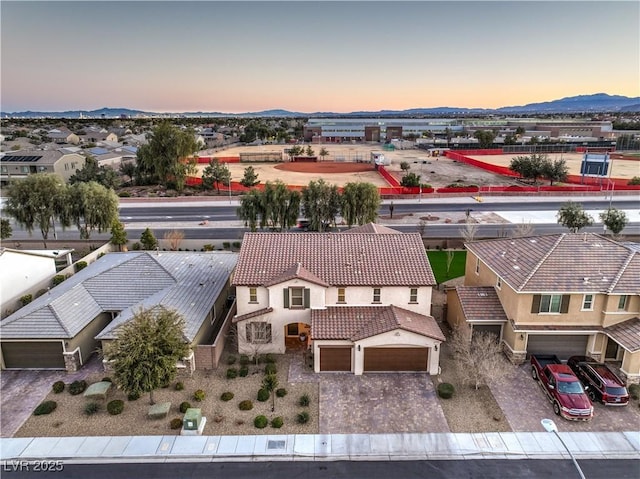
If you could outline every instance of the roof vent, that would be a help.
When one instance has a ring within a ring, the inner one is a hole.
[[[585,284],[589,283],[590,278],[588,277],[584,277],[583,279],[583,283]]]
[[[489,295],[485,292],[478,292],[477,295],[479,297],[486,297]]]

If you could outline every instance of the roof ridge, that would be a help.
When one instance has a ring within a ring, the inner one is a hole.
[[[547,252],[538,262],[535,267],[531,269],[530,273],[527,276],[522,284],[518,287],[518,291],[522,291],[527,284],[533,276],[539,269],[546,260],[555,250],[566,236],[566,233],[562,233],[555,243]]]
[[[619,269],[607,290],[608,293],[611,293],[621,278],[627,268],[633,259],[637,252],[630,250],[630,253],[623,265]]]
[[[123,264],[134,259],[135,258],[143,257],[147,257],[151,259],[177,283],[178,282],[178,278],[171,273],[160,261],[156,259],[152,252],[146,251],[142,254],[133,258],[122,263]]]
[[[57,322],[60,326],[65,332],[68,336],[72,336],[68,328],[64,324],[61,318],[53,305],[56,299],[60,298],[56,298],[48,303],[45,308],[50,310]],[[93,298],[93,297],[83,286],[83,288],[88,295]],[[101,312],[104,312],[101,306],[98,303],[99,309],[100,307]],[[77,286],[82,285],[82,283],[78,283],[80,284],[75,286],[71,289],[73,289]]]

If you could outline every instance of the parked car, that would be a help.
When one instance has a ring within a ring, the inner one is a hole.
[[[588,396],[593,402],[598,401],[605,405],[610,405],[623,406],[628,404],[629,400],[629,394],[624,382],[605,364],[587,356],[571,356],[568,361],[567,364],[581,381],[587,391]]]
[[[568,365],[562,363],[556,355],[531,355],[531,373],[533,378],[537,380],[549,400],[553,405],[554,413],[568,420],[589,421],[593,416],[593,406],[580,381]]]

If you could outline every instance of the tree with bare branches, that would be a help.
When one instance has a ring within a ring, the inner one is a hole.
[[[185,236],[185,234],[183,231],[174,229],[169,231],[165,232],[163,237],[169,244],[169,249],[172,251],[177,251],[181,243]]]
[[[517,238],[528,237],[533,235],[535,231],[534,225],[530,222],[526,223],[521,223],[516,226],[512,233],[512,238]]]
[[[478,225],[474,223],[467,221],[464,225],[460,230],[461,235],[466,242],[473,242],[477,234],[478,230]]]

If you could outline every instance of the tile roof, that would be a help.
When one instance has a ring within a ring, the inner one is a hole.
[[[308,282],[314,283],[326,287],[330,286],[326,282],[316,276],[303,267],[301,263],[296,263],[280,275],[271,279],[263,285],[269,287],[287,281],[294,279],[302,279]]]
[[[621,345],[625,349],[631,352],[636,352],[640,350],[640,318],[636,317],[605,328],[604,329],[605,334]]]
[[[408,310],[391,305],[392,306],[346,306],[328,307],[324,309],[311,309],[311,338],[317,340],[326,339],[357,341],[397,329],[401,329],[442,341],[446,339],[433,317],[419,314]]]
[[[263,316],[261,315],[267,314],[273,311],[273,307],[267,307],[269,308],[264,308],[254,311],[241,315],[237,315],[233,318],[232,322],[235,323],[256,317]]]
[[[640,291],[640,253],[612,240],[593,233],[566,233],[552,235],[517,238],[484,240],[466,244],[467,249],[478,257],[506,283],[515,290],[521,292],[564,292],[636,294]]]
[[[460,302],[464,316],[467,321],[507,321],[507,317],[494,287],[457,286],[455,290]]]
[[[237,262],[237,254],[228,252],[164,252],[160,253],[141,252],[109,253],[24,307],[0,322],[0,333],[3,338],[72,338],[102,312],[119,312],[118,316],[98,335],[99,339],[115,338],[114,330],[124,322],[130,319],[140,307],[148,308],[158,305],[177,310],[185,319],[185,337],[191,342],[214,304],[221,293]]]
[[[344,231],[342,233],[366,233],[389,234],[404,234],[400,231],[385,226],[374,223],[368,223],[361,226],[357,226]]]
[[[349,234],[334,233],[245,233],[233,282],[237,285],[264,285],[275,280],[300,263],[306,271],[328,285],[427,286],[436,284],[421,237],[418,233],[396,234],[356,233]]]

